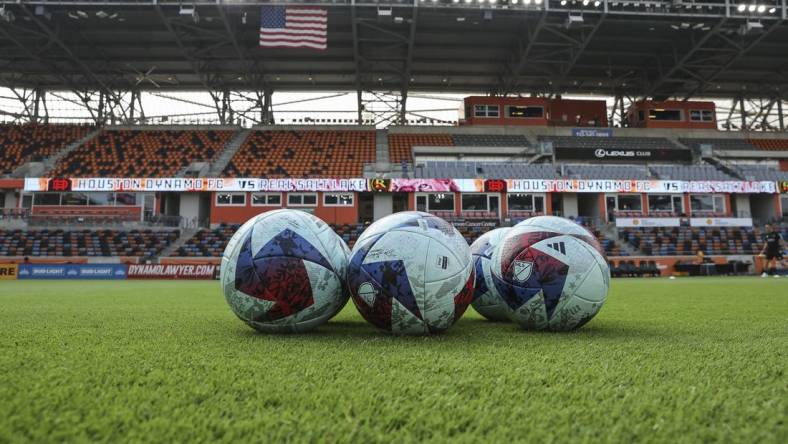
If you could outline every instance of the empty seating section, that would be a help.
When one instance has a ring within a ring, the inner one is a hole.
[[[649,167],[654,176],[660,179],[667,180],[683,180],[690,181],[719,180],[721,181],[738,180],[713,167],[712,165],[695,165],[691,166],[679,165],[664,165],[660,166],[651,166]]]
[[[695,255],[698,251],[702,251],[706,254],[758,254],[762,245],[760,239],[760,230],[749,228],[697,228],[682,227],[678,228],[633,228],[619,229],[619,237],[630,244],[633,248],[639,249],[646,255]]]
[[[690,148],[699,149],[701,145],[708,144],[717,150],[752,150],[756,148],[745,139],[725,138],[680,138],[679,141]]]
[[[767,166],[753,165],[737,165],[736,167],[741,174],[746,180],[767,181],[788,181],[788,171],[781,171],[776,168],[771,168]]]
[[[53,256],[57,257],[76,256],[98,256],[102,257],[119,256],[137,256],[144,257],[157,255],[180,235],[178,230],[155,231],[151,230],[131,230],[127,231],[107,230],[69,230],[57,229],[49,230],[0,230],[0,256]]]
[[[361,177],[365,163],[375,162],[375,133],[371,131],[308,131],[256,131],[250,134],[224,170],[224,175],[230,177]]]
[[[201,229],[182,246],[177,249],[172,256],[187,257],[221,257],[226,246],[232,236],[241,224],[221,224],[213,229]],[[339,225],[331,224],[331,226],[340,237],[352,248],[356,240],[366,228],[363,224],[343,224]]]
[[[458,134],[452,136],[453,144],[457,146],[499,147],[527,147],[530,145],[527,138],[522,135],[474,135]]]
[[[71,153],[56,166],[53,176],[92,177],[173,177],[183,168],[193,162],[210,162],[214,160],[234,133],[234,131],[194,130],[106,130]]]
[[[645,166],[635,165],[587,165],[567,164],[564,171],[566,175],[573,178],[590,179],[611,179],[618,180],[641,179],[645,180],[649,178],[649,171]]]
[[[610,149],[676,149],[680,148],[666,138],[654,137],[583,137],[561,136],[538,136],[539,141],[552,141],[554,147],[599,149],[597,148]]]
[[[30,124],[24,125],[10,125],[2,124],[0,128],[0,174],[9,174],[22,165],[31,161],[40,161],[53,155],[70,144],[78,140],[88,134],[92,128],[87,126]]]
[[[424,166],[415,170],[415,177],[420,178],[494,178],[512,179],[516,178],[553,179],[559,177],[553,164],[537,164],[493,162],[434,161],[426,161]]]
[[[773,151],[788,151],[788,139],[750,139],[749,142],[753,145],[762,150]]]
[[[453,139],[449,134],[389,134],[388,138],[390,155],[390,162],[396,163],[405,162],[412,162],[412,146],[454,146]]]
[[[240,224],[220,224],[216,229],[201,229],[182,246],[177,249],[172,256],[193,257],[218,257],[222,256],[224,250],[231,237],[240,226]]]

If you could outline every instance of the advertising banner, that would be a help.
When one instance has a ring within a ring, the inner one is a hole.
[[[0,264],[0,280],[13,280],[17,279],[17,264]]]
[[[752,227],[753,223],[752,218],[733,218],[715,217],[701,218],[690,218],[690,226],[697,227]]]
[[[616,217],[615,223],[617,227],[680,227],[680,218],[632,218]]]
[[[689,150],[675,149],[628,149],[624,148],[616,149],[609,149],[569,148],[557,147],[555,150],[556,159],[561,160],[623,161],[667,161],[688,162],[692,161],[692,154]]]
[[[613,128],[572,128],[572,137],[606,137],[608,138],[613,137]]]
[[[185,192],[244,191],[269,191],[274,192],[325,191],[329,192],[352,191],[367,191],[367,178],[287,178],[274,179],[256,178],[67,178],[25,178],[25,191],[78,191],[87,192],[91,191],[166,192]]]
[[[128,270],[128,279],[213,279],[217,266],[213,264],[147,264],[137,265],[131,264]]]
[[[576,193],[591,192],[614,193],[624,192],[647,193],[778,193],[777,183],[770,181],[686,181],[664,180],[600,180],[566,179],[425,179],[415,178],[369,179],[357,178],[335,179],[299,179],[175,178],[154,179],[116,178],[73,178],[69,179],[25,178],[25,191],[53,191],[98,192],[129,191],[205,192],[240,191],[301,192],[305,191],[340,192],[512,192],[571,192]]]
[[[18,267],[18,279],[76,279],[101,280],[122,279],[126,278],[126,264],[20,264]]]

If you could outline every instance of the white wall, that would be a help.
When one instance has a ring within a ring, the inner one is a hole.
[[[14,190],[9,190],[4,193],[5,195],[5,199],[4,208],[16,208],[17,206],[17,198]]]
[[[373,193],[373,215],[374,221],[393,213],[393,194],[389,193]]]
[[[563,217],[578,217],[578,201],[576,193],[563,193],[562,196],[563,213]]]
[[[183,193],[180,197],[180,216],[187,220],[198,220],[200,215],[199,209],[200,205],[200,193]]]

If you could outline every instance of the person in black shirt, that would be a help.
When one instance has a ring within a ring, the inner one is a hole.
[[[763,235],[764,245],[761,251],[760,255],[766,258],[766,266],[762,277],[765,277],[770,274],[776,277],[780,277],[776,274],[776,264],[783,258],[782,251],[782,239],[779,233],[775,231],[772,225],[767,224],[765,227],[765,232]]]

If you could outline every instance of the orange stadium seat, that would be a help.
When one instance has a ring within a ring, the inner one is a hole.
[[[93,176],[102,177],[163,177],[174,176],[179,170],[193,162],[203,161],[210,162],[214,160],[235,132],[220,130],[107,130],[78,148],[60,162],[53,171],[54,176],[86,177]]]
[[[392,163],[407,162],[412,162],[412,146],[454,146],[453,138],[447,134],[389,134],[389,140],[390,160]]]
[[[773,151],[788,151],[788,139],[750,139],[749,142],[757,147],[762,150]]]
[[[8,174],[27,162],[40,161],[51,156],[75,141],[85,136],[93,129],[89,126],[36,124],[16,125],[2,124],[0,128],[0,174]]]
[[[225,168],[224,175],[228,177],[268,177],[272,178],[295,177],[361,177],[365,163],[375,162],[375,133],[371,131],[330,131],[308,130],[306,131],[255,131],[247,139]]]

